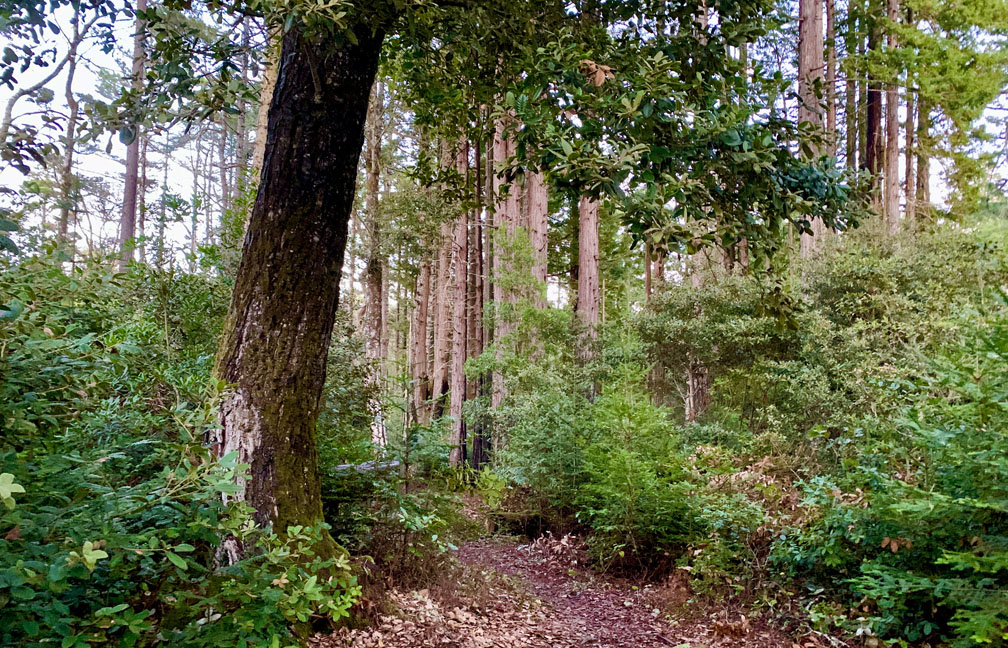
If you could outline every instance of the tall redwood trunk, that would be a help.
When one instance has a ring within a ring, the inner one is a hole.
[[[124,193],[120,224],[119,244],[120,250],[120,270],[125,270],[127,265],[133,258],[135,231],[137,191],[139,163],[140,119],[134,119],[132,126],[134,130],[133,139],[127,147]],[[143,87],[143,71],[145,63],[145,54],[144,45],[146,26],[146,21],[138,15],[136,21],[131,77],[131,88],[138,93]],[[146,0],[137,0],[135,9],[138,13],[146,11],[147,5]]]
[[[823,79],[823,41],[822,0],[799,0],[798,81],[799,105],[798,110],[798,123],[808,122],[815,128],[821,129],[823,125],[822,101],[816,91],[821,87]],[[820,245],[824,229],[821,220],[813,217],[811,221],[811,234],[802,233],[800,240],[800,252],[803,257],[810,257]],[[813,157],[820,154],[819,146],[809,142]]]
[[[291,524],[314,524],[322,519],[315,426],[324,382],[327,356],[338,300],[348,221],[353,202],[367,106],[383,38],[369,29],[355,29],[357,44],[302,38],[298,28],[284,36],[280,68],[269,116],[266,152],[258,194],[250,216],[242,259],[235,281],[231,306],[217,360],[216,375],[228,385],[220,401],[220,427],[212,435],[218,454],[237,452],[240,461],[250,465],[250,480],[240,482],[237,496],[255,508],[255,521],[283,531]]]
[[[484,275],[485,271],[482,216],[485,193],[484,188],[484,172],[485,167],[482,163],[482,144],[477,140],[474,153],[475,171],[473,178],[473,186],[477,205],[472,214],[469,236],[468,322],[467,343],[467,358],[475,358],[483,353],[485,331],[483,317],[484,298],[486,283]],[[471,431],[472,439],[471,466],[477,470],[489,460],[489,445],[483,418],[478,416]],[[486,382],[486,375],[481,375],[475,380],[469,380],[467,386],[467,398],[472,400],[482,396]]]
[[[599,200],[582,195],[579,202],[579,214],[578,291],[577,312],[582,322],[588,327],[590,333],[594,338],[599,319],[599,240],[598,236],[599,216]]]
[[[463,402],[466,398],[466,380],[464,370],[467,351],[467,284],[468,262],[468,213],[463,211],[456,222],[453,234],[452,250],[454,260],[451,367],[450,376],[450,403],[449,414],[452,420],[452,429],[450,441],[450,466],[461,466],[466,460],[466,430],[462,415]],[[456,169],[463,179],[467,176],[468,166],[468,150],[465,142],[460,142],[459,149],[456,154]]]
[[[517,200],[515,187],[509,185],[504,173],[507,161],[513,154],[513,141],[505,135],[506,125],[502,119],[496,123],[493,150],[494,170],[492,199],[494,204],[493,211],[493,234],[499,242],[503,236],[510,241],[517,226]],[[505,257],[505,251],[495,245],[492,256],[493,300],[496,308],[494,323],[494,341],[497,346],[496,357],[500,361],[503,357],[502,345],[511,328],[509,321],[510,314],[506,312],[506,304],[510,301],[511,295],[504,287],[506,283],[502,278],[510,269]],[[502,373],[498,370],[494,372],[492,382],[492,405],[495,409],[500,405],[506,395]]]
[[[837,131],[836,64],[836,50],[835,17],[836,9],[835,0],[826,0],[825,10],[826,14],[826,68],[825,75],[826,125],[828,153],[835,155],[837,150]]]
[[[537,307],[544,308],[546,304],[544,289],[547,279],[548,226],[548,195],[543,174],[538,171],[527,174],[527,224],[530,243],[534,260],[531,274],[536,283],[534,297],[534,302]]]
[[[854,66],[854,56],[857,50],[857,36],[856,5],[852,2],[848,2],[847,30],[845,45],[847,59],[844,66],[844,72],[846,76],[844,119],[846,140],[846,168],[853,170],[857,167],[859,113],[857,108],[858,104],[858,94],[857,75]]]
[[[434,302],[432,377],[432,418],[436,419],[442,416],[444,409],[444,396],[449,392],[449,366],[452,325],[451,317],[452,297],[451,268],[453,237],[453,228],[451,224],[445,223],[441,225],[436,271]]]

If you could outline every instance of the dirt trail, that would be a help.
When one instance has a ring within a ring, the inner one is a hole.
[[[790,647],[793,643],[784,633],[752,624],[743,616],[722,611],[690,619],[669,619],[659,608],[662,593],[651,587],[636,588],[629,584],[600,576],[577,565],[577,552],[568,539],[541,541],[531,545],[488,537],[462,546],[456,553],[469,577],[480,586],[480,594],[469,601],[457,600],[447,604],[425,590],[414,592],[390,592],[396,613],[382,617],[376,628],[343,631],[313,640],[315,648],[334,648],[338,646],[406,648],[436,647],[453,648],[645,648],[658,647],[695,648],[721,646],[738,646],[746,648]]]

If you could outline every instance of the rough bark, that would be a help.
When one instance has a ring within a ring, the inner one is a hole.
[[[467,351],[467,307],[468,237],[468,215],[464,211],[459,217],[454,227],[452,246],[454,264],[451,367],[450,378],[450,402],[449,413],[452,423],[450,442],[450,465],[458,467],[466,461],[466,430],[462,415],[463,403],[466,397],[466,380],[464,370]],[[456,169],[462,178],[466,177],[468,169],[468,151],[465,143],[461,143],[456,154]]]
[[[220,425],[212,440],[219,455],[237,451],[240,460],[250,465],[250,481],[242,481],[236,497],[252,505],[256,522],[284,531],[291,524],[314,524],[322,519],[315,427],[321,398],[329,345],[336,311],[349,215],[352,207],[368,99],[377,68],[382,38],[369,29],[356,29],[357,44],[303,39],[296,27],[284,37],[278,80],[269,114],[266,151],[261,180],[251,215],[216,366],[216,375],[228,385],[220,402]]]
[[[430,423],[430,411],[428,405],[430,389],[428,366],[428,308],[430,301],[431,262],[428,258],[420,262],[415,288],[415,301],[411,328],[412,332],[410,357],[413,397],[413,419],[422,426]]]
[[[365,302],[362,319],[364,331],[366,356],[371,364],[371,374],[369,378],[373,390],[380,394],[382,387],[381,364],[384,359],[383,346],[383,335],[385,327],[384,290],[385,284],[379,203],[379,185],[381,170],[381,152],[383,133],[384,107],[384,92],[380,79],[374,85],[369,104],[365,129],[365,258],[364,281]],[[386,445],[386,427],[381,402],[372,403],[373,415],[371,429],[372,443],[381,448]]]
[[[449,389],[449,365],[452,324],[451,317],[451,268],[453,237],[453,226],[445,222],[441,227],[437,261],[437,271],[435,284],[434,305],[432,376],[432,418],[437,419],[443,414],[444,406],[443,400]]]
[[[846,167],[852,170],[857,168],[857,163],[859,122],[858,111],[858,92],[857,75],[853,65],[853,56],[857,49],[857,24],[855,7],[854,3],[849,3],[847,21],[847,33],[845,41],[846,56],[848,57],[844,70],[846,77],[844,117],[846,142]]]
[[[534,292],[534,302],[537,307],[542,308],[546,307],[545,288],[547,277],[548,219],[548,195],[543,174],[537,171],[530,173],[527,177],[527,215],[526,219],[533,258],[532,276],[535,281]]]
[[[800,0],[799,5],[798,78],[799,105],[798,110],[798,123],[810,123],[813,128],[821,129],[823,125],[822,101],[817,93],[823,83],[823,41],[822,0]],[[812,217],[811,224],[812,234],[802,233],[800,240],[800,252],[803,257],[813,256],[819,246],[823,233],[822,220]],[[818,144],[813,141],[808,143],[814,157],[819,155],[820,151]]]
[[[139,119],[134,119],[132,126],[134,130],[133,139],[127,147],[125,182],[119,234],[120,259],[119,266],[120,270],[124,270],[133,257],[134,248],[140,136],[139,131],[141,125]],[[146,21],[138,15],[135,28],[131,78],[131,89],[139,93],[143,87],[143,72],[146,58],[144,48]],[[136,12],[146,11],[147,5],[146,0],[136,0]]]
[[[835,0],[826,0],[825,10],[826,20],[826,72],[825,76],[826,104],[826,128],[828,152],[835,155],[837,148],[837,109],[836,86],[836,50],[835,17],[836,9]]]
[[[505,135],[506,124],[501,119],[496,123],[493,147],[493,190],[490,198],[493,202],[493,237],[499,237],[502,230],[509,233],[513,226],[511,222],[514,218],[514,194],[503,172],[508,159],[512,155],[511,142]],[[501,277],[506,271],[503,252],[495,247],[492,256],[493,301],[497,310],[494,322],[494,340],[497,345],[496,357],[499,362],[503,357],[502,340],[508,332],[508,326],[502,314],[504,305],[509,300]],[[498,370],[494,372],[492,380],[492,407],[497,408],[506,396],[502,373]]]
[[[250,175],[254,182],[259,180],[263,166],[268,134],[268,118],[280,65],[277,38],[271,35],[266,67],[260,84],[260,101],[257,116],[256,131]]]
[[[591,335],[595,335],[599,319],[599,240],[598,236],[599,214],[599,200],[586,196],[581,196],[579,203],[578,273],[578,295],[577,310],[579,318],[588,328]]]

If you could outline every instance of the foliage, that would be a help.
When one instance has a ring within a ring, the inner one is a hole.
[[[290,528],[284,536],[254,526],[249,508],[227,500],[244,468],[232,455],[218,461],[200,444],[213,421],[213,406],[206,398],[213,346],[228,291],[217,281],[197,276],[137,270],[129,275],[116,274],[98,263],[80,264],[65,272],[58,253],[21,259],[0,271],[0,424],[0,497],[5,505],[0,513],[0,642],[12,645],[57,642],[64,646],[109,645],[132,646],[169,642],[178,646],[296,644],[295,627],[345,616],[359,591],[345,555],[324,559],[312,553],[323,529]],[[242,546],[242,559],[229,564],[227,546]]]

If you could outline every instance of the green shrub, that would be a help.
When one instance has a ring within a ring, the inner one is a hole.
[[[873,630],[881,636],[917,641],[934,636],[947,638],[959,646],[1008,645],[1008,435],[1008,313],[1003,302],[988,315],[963,347],[937,363],[917,383],[910,396],[913,403],[892,434],[883,432],[863,441],[865,447],[852,474],[839,484],[822,477],[807,484],[807,503],[819,516],[807,529],[780,542],[779,556],[804,574],[842,578],[855,600],[861,598],[874,604]]]

